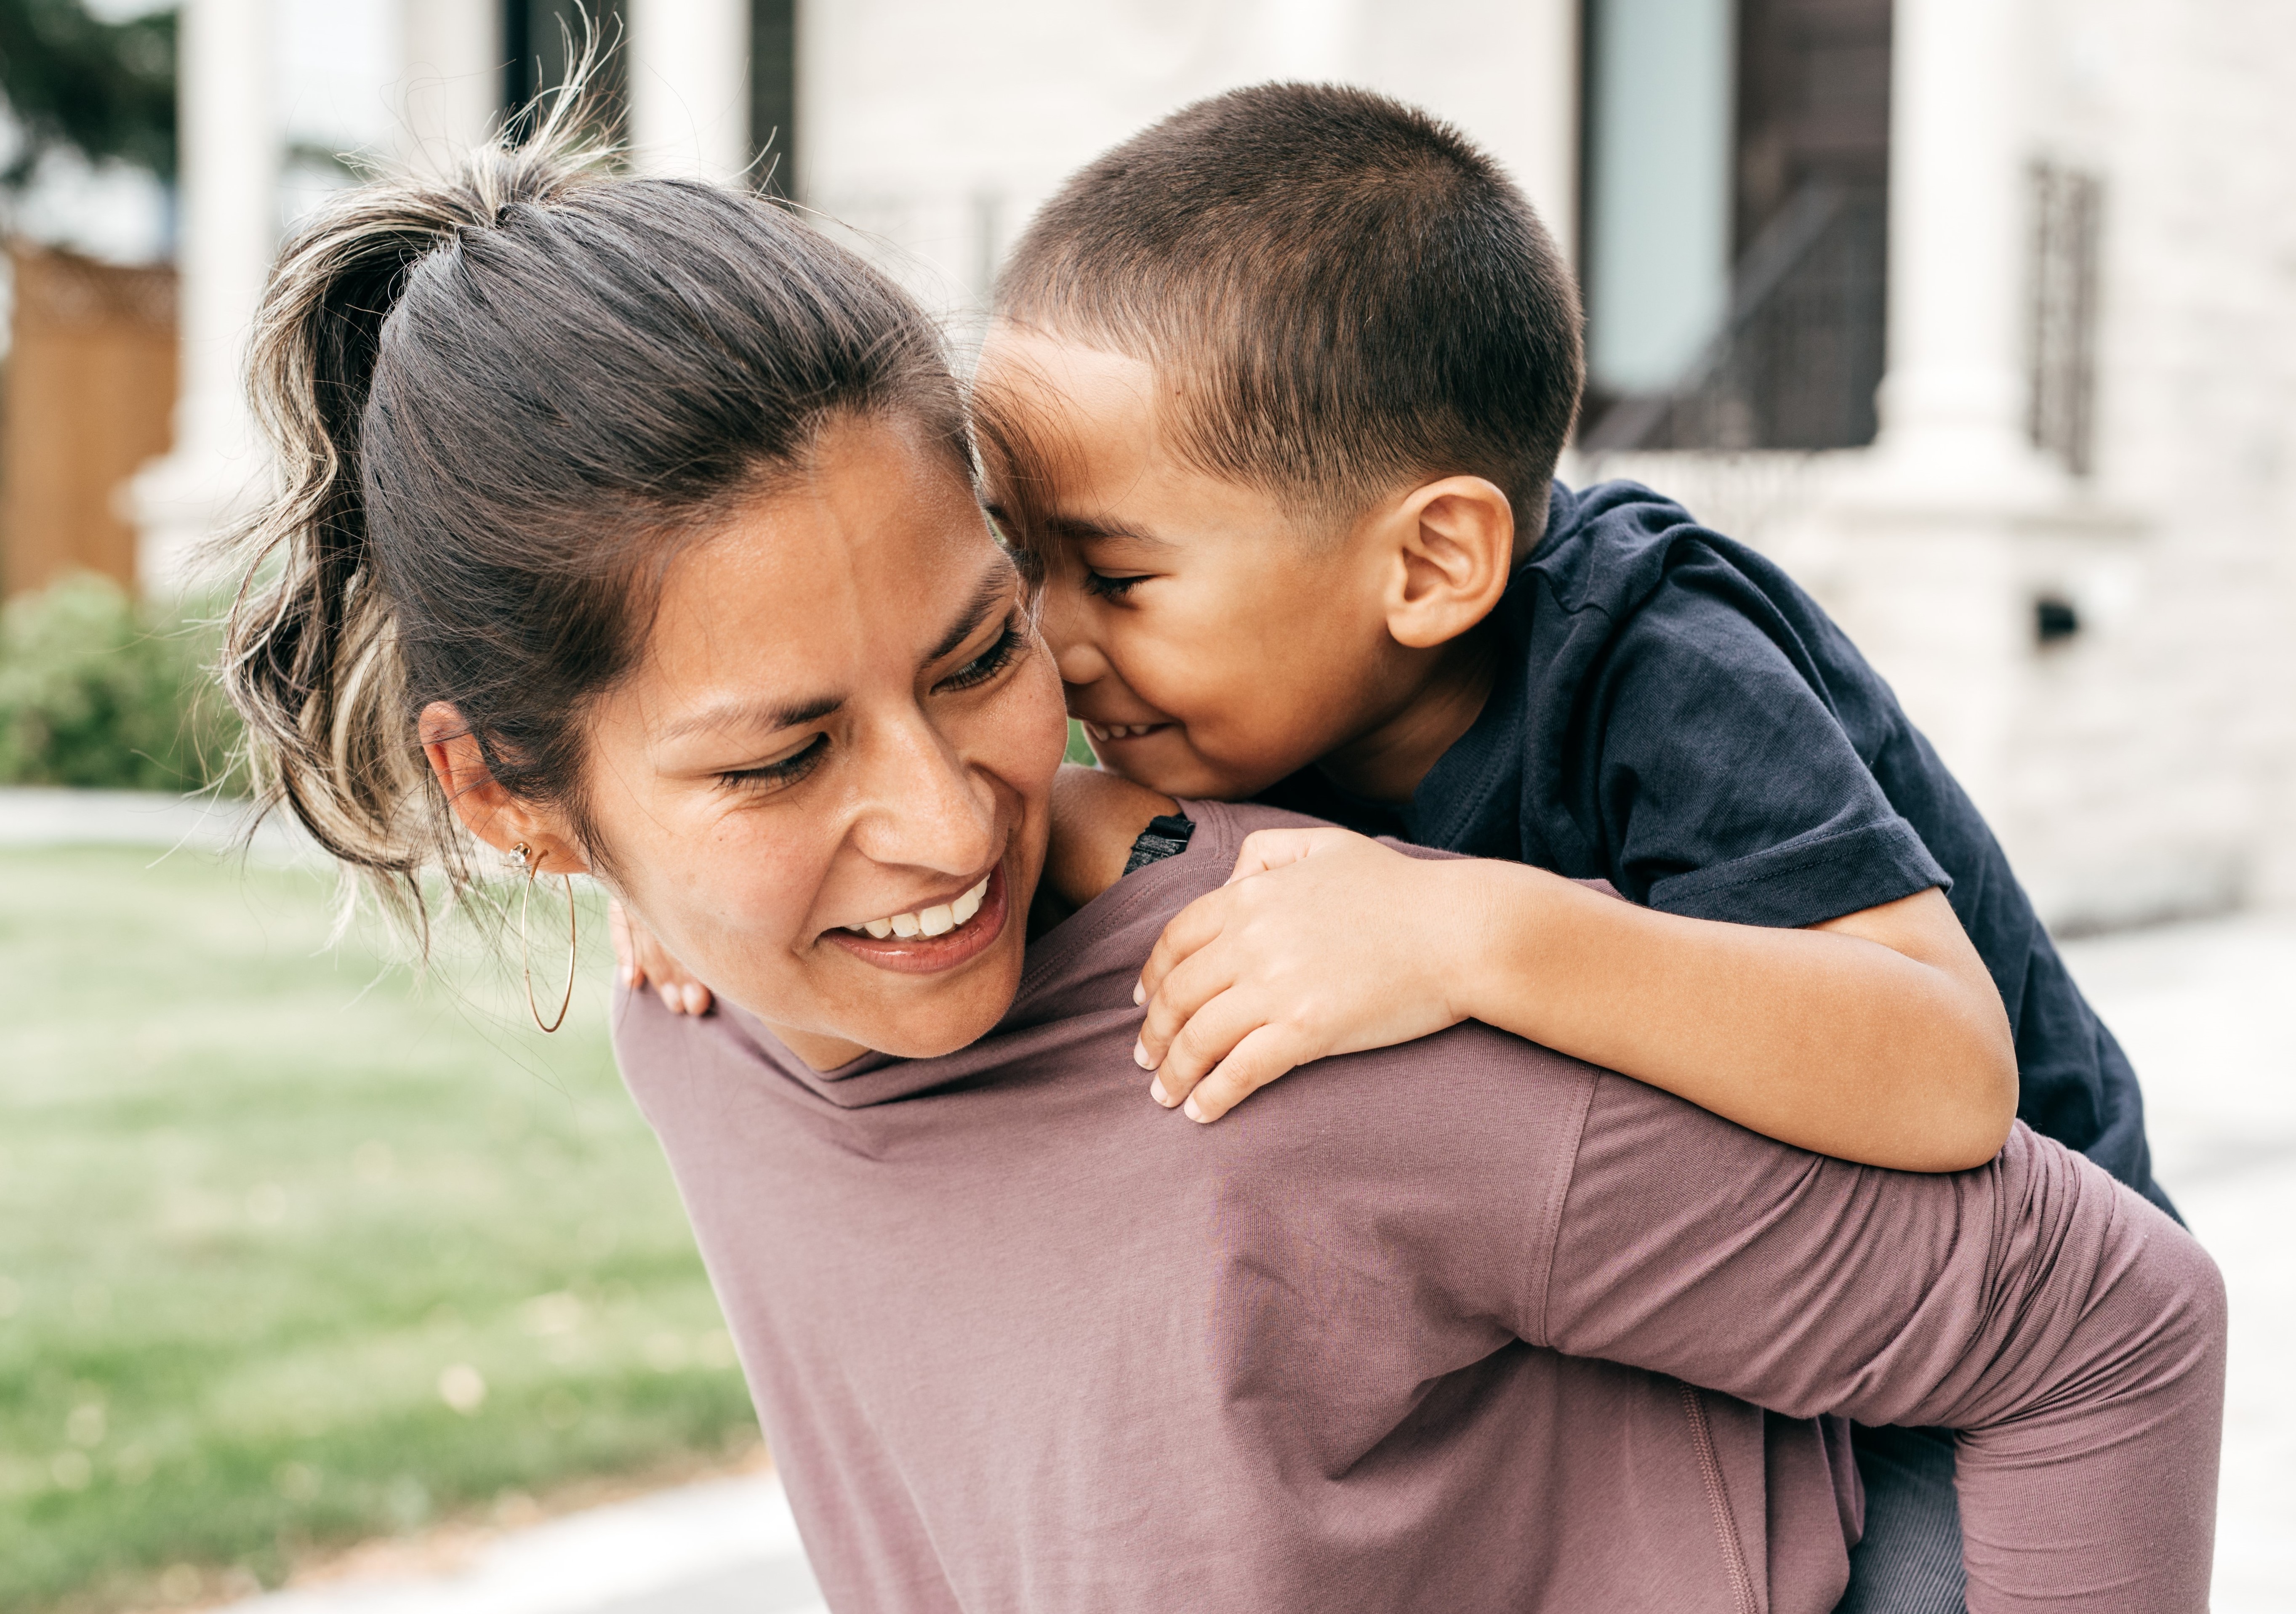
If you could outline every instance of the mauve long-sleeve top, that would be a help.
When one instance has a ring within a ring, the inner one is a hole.
[[[2221,1415],[2226,1308],[2219,1274],[2187,1233],[2093,1164],[2019,1126],[1992,1164],[1955,1176],[1900,1175],[1794,1151],[1646,1086],[1477,1025],[1301,1069],[1210,1127],[1156,1109],[1132,1060],[1135,976],[1166,921],[1226,877],[1244,832],[1297,819],[1264,809],[1188,803],[1200,828],[1187,851],[1131,874],[1031,946],[1017,1000],[995,1032],[952,1056],[811,1070],[745,1012],[674,1017],[646,994],[623,1000],[615,1036],[625,1077],[667,1150],[820,1582],[839,1611],[1556,1610],[1818,1614],[1840,1597],[1861,1512],[1857,1478],[1833,1419],[1955,1427],[1971,1610],[2200,1610],[2206,1606]]]

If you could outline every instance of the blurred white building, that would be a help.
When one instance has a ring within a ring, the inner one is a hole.
[[[641,166],[766,182],[839,223],[952,317],[976,315],[999,256],[1032,209],[1075,165],[1189,98],[1270,78],[1347,79],[1417,101],[1461,126],[1508,164],[1582,267],[1594,387],[1571,477],[1634,474],[1783,559],[1865,644],[1993,820],[2051,920],[2087,927],[2296,896],[2296,196],[2280,109],[2296,98],[2296,8],[2267,0],[610,0],[634,154]],[[558,67],[558,0],[187,0],[184,53],[185,377],[176,454],[138,482],[152,576],[224,511],[253,471],[233,385],[239,345],[282,215],[336,178],[327,151],[376,148],[418,162],[469,140]]]

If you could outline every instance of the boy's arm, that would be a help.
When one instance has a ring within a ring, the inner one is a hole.
[[[1521,1329],[1534,1343],[1665,1373],[1795,1417],[1837,1412],[1869,1423],[1955,1427],[1957,1480],[1972,1614],[2014,1608],[2201,1611],[2207,1605],[2226,1357],[2226,1299],[2220,1274],[2190,1235],[2091,1163],[2021,1127],[1988,1166],[1953,1176],[1893,1174],[1777,1148],[1633,1083],[1603,1076],[1592,1094],[1553,1250]]]
[[[1142,974],[1142,999],[1151,1000],[1139,1053],[1167,1103],[1189,1099],[1192,1118],[1210,1120],[1269,1080],[1315,1057],[1406,1041],[1471,1017],[1660,1087],[1759,1133],[1823,1154],[1906,1170],[1958,1171],[1989,1159],[2007,1134],[2017,1105],[2014,1048],[1997,991],[1945,898],[1935,889],[1799,931],[1693,919],[1637,906],[1534,868],[1496,861],[1414,858],[1344,831],[1264,831],[1248,839],[1234,881],[1174,919]]]

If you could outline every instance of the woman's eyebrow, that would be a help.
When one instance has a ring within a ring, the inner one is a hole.
[[[949,630],[924,660],[927,665],[941,660],[964,643],[996,608],[1008,600],[1017,580],[1017,570],[1008,560],[984,575],[959,611]]]
[[[722,701],[666,728],[659,738],[666,743],[701,732],[725,732],[741,730],[767,733],[815,722],[838,710],[845,703],[843,696],[824,696],[780,706],[769,706],[749,700]]]

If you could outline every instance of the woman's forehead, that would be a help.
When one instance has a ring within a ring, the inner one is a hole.
[[[863,524],[791,518],[791,501],[733,525],[682,557],[666,580],[650,640],[643,696],[658,735],[775,719],[783,725],[811,720],[871,684],[906,686],[919,671],[955,651],[1008,602],[1020,586],[1017,570],[968,496],[952,520],[918,515]]]

